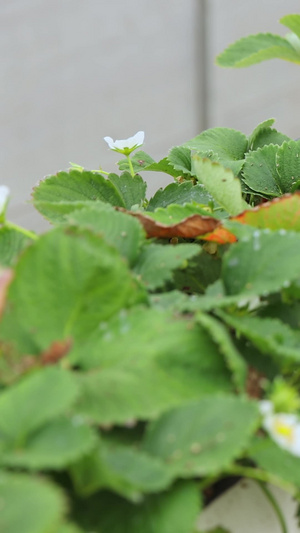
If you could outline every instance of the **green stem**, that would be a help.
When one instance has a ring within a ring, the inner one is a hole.
[[[225,476],[222,474],[217,474],[219,475],[215,475],[209,476],[205,478],[199,482],[198,486],[201,492],[202,491],[206,489],[206,488],[211,486],[212,485],[216,482],[220,480],[220,479]]]
[[[288,531],[286,523],[282,512],[278,503],[269,489],[266,485],[266,484],[260,481],[257,481],[257,483],[260,487],[269,501],[272,506],[275,513],[276,514],[281,527],[282,533],[288,533]]]
[[[294,371],[293,375],[288,378],[288,381],[291,386],[295,386],[297,383],[300,377],[300,369]]]
[[[226,472],[227,474],[237,476],[254,479],[259,482],[268,483],[276,486],[289,493],[293,496],[295,495],[295,487],[290,483],[284,481],[270,473],[263,470],[257,468],[247,467],[240,465],[232,465]]]
[[[221,211],[225,208],[221,207],[217,207],[212,210],[214,212]]]
[[[33,240],[36,240],[40,237],[34,233],[11,222],[7,221],[6,220],[3,226],[8,228],[13,229],[23,234],[27,237]]]
[[[126,155],[126,157],[128,161],[130,172],[132,177],[136,176],[135,175],[135,174],[132,163],[131,159],[129,155]]]
[[[91,172],[95,172],[99,173],[100,172],[101,174],[108,175],[111,173],[109,172],[104,171],[101,167],[98,169],[92,169]]]
[[[253,194],[251,194],[249,199],[249,203],[253,208],[253,206],[255,202],[255,198]]]

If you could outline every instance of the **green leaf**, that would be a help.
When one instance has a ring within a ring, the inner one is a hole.
[[[197,316],[197,321],[205,328],[219,348],[224,357],[227,366],[232,373],[233,381],[238,391],[240,392],[244,392],[247,374],[247,366],[244,360],[234,345],[227,328],[217,320],[208,314],[198,313]]]
[[[76,515],[84,530],[105,533],[191,533],[196,524],[196,520],[201,508],[199,490],[195,482],[179,482],[171,489],[158,495],[149,496],[139,505],[130,504],[123,499],[108,493],[102,493],[80,503],[76,504]]]
[[[189,295],[176,290],[165,293],[150,295],[150,300],[153,307],[160,310],[171,310],[175,313],[184,313],[188,312],[195,313],[201,311],[216,311],[216,310],[228,307],[232,308],[232,306],[246,309],[251,301],[251,299],[242,295],[228,296],[224,294],[223,286],[221,280],[218,280],[208,287],[204,295],[196,294]],[[216,287],[216,292],[210,291],[211,287]]]
[[[266,128],[260,130],[257,134],[253,142],[251,150],[257,150],[258,148],[262,148],[266,145],[272,144],[280,146],[285,141],[291,140],[289,137],[279,132],[274,128]]]
[[[234,177],[232,171],[221,166],[219,163],[213,162],[207,159],[202,159],[196,155],[193,158],[193,166],[194,172],[197,177],[198,181],[204,185],[207,191],[211,194],[218,204],[224,208],[230,215],[237,215],[245,209],[249,207],[243,199],[242,197],[241,184],[239,179]]]
[[[272,118],[264,121],[257,126],[256,127],[253,131],[249,137],[248,142],[248,150],[253,150],[254,143],[255,143],[257,138],[260,134],[266,130],[270,130],[275,121],[276,120]]]
[[[64,523],[59,526],[56,530],[55,533],[84,533],[83,530],[78,528],[77,525],[75,525],[71,523],[67,522],[69,523]]]
[[[78,387],[77,382],[70,372],[68,372],[58,367],[53,366],[36,371],[29,375],[24,377],[17,383],[11,386],[0,393],[0,447],[7,440],[20,441],[33,431],[62,414],[73,404],[78,392]]]
[[[284,450],[268,438],[255,438],[253,445],[249,450],[249,454],[259,466],[274,476],[294,485],[299,491],[300,487],[300,458],[295,456]]]
[[[244,398],[232,396],[220,396],[205,397],[197,401],[176,408],[164,414],[156,421],[152,423],[146,435],[144,447],[147,452],[164,460],[173,472],[182,477],[191,477],[217,474],[228,467],[232,461],[240,455],[257,427],[259,420],[259,413],[255,404]]]
[[[15,345],[20,352],[34,354],[47,349],[53,341],[71,338],[75,339],[84,338],[97,327],[101,320],[106,320],[120,309],[131,305],[137,295],[141,295],[127,268],[125,263],[116,250],[106,244],[104,240],[91,233],[59,228],[44,235],[23,254],[16,268],[16,275],[9,288],[6,308],[0,327],[1,338]]]
[[[167,158],[167,159],[173,167],[174,169],[179,171],[184,174],[192,174],[191,161],[191,151],[183,146],[178,146],[171,149]]]
[[[300,302],[300,280],[299,278],[296,280],[283,290],[283,298],[282,298],[286,303],[290,305],[294,302]]]
[[[180,320],[169,311],[143,308],[137,308],[127,312],[123,312],[107,323],[102,323],[99,331],[81,348],[71,356],[72,362],[88,369],[99,368],[103,370],[112,367],[123,368],[131,370],[135,361],[135,367],[148,365],[154,362],[162,371],[166,372],[171,381],[171,385],[177,381],[183,385],[193,394],[201,394],[219,390],[231,390],[229,375],[218,348],[204,329],[186,318]],[[120,352],[120,342],[122,346],[122,352]],[[142,360],[140,356],[141,350],[143,354]],[[197,356],[201,353],[202,357]]]
[[[277,171],[276,161],[276,157],[278,149],[278,146],[270,144],[246,155],[246,159],[242,174],[243,176],[243,180],[253,191],[262,193],[266,196],[272,196],[276,197],[281,195],[283,192],[281,188],[281,181]]]
[[[279,175],[280,179],[280,186],[283,193],[290,192],[293,186],[300,178],[300,141],[290,141],[288,142],[284,142],[277,152],[276,161],[277,171]]]
[[[247,185],[256,192],[260,192],[267,196],[278,196],[285,193],[291,192],[293,185],[300,179],[300,141],[284,141],[280,147],[272,145],[265,146],[246,156],[246,161],[243,170],[243,178]]]
[[[57,487],[40,478],[30,477],[24,474],[8,473],[1,470],[0,477],[0,496],[1,502],[0,525],[0,531],[7,533],[43,533],[52,531],[56,531],[58,527],[66,508],[66,502],[64,497]]]
[[[134,205],[141,205],[145,198],[147,185],[145,181],[138,174],[133,177],[128,172],[124,172],[121,176],[114,174],[109,174],[108,178],[111,183],[113,183],[116,188],[119,192],[123,200],[126,209],[130,210]]]
[[[102,235],[108,245],[115,247],[123,257],[124,256],[132,266],[136,261],[141,247],[146,239],[142,225],[133,217],[120,211],[116,211],[113,207],[107,204],[95,203],[92,207],[74,211],[70,215],[66,217],[66,221],[72,226],[78,226]]]
[[[82,393],[77,406],[78,411],[97,423],[123,423],[136,418],[144,419],[156,416],[165,410],[186,400],[221,390],[230,391],[232,387],[229,374],[218,348],[204,329],[187,319],[177,320],[170,312],[138,308],[126,314],[122,314],[110,323],[103,325],[101,336],[93,338],[77,355],[74,362],[92,369],[92,371],[81,376]]]
[[[231,246],[224,256],[223,261],[223,271],[222,276],[225,290],[228,295],[233,295],[242,294],[246,296],[257,295],[265,295],[276,292],[283,287],[287,287],[291,282],[299,277],[300,263],[300,233],[288,232],[284,229],[271,232],[268,229],[262,230],[243,227],[252,231],[246,237],[241,238],[239,242]]]
[[[234,316],[218,311],[219,316],[225,321],[227,325],[234,328],[238,334],[242,334],[247,338],[260,350],[276,360],[282,360],[291,359],[295,361],[300,361],[300,354],[299,350],[300,340],[300,331],[294,330],[286,324],[275,318],[266,318],[247,316]]]
[[[211,212],[211,210],[208,211],[206,207],[202,207],[195,203],[186,203],[183,205],[171,204],[164,208],[160,207],[156,208],[154,212],[147,212],[147,216],[151,217],[152,219],[165,225],[173,225],[178,223],[182,221],[187,218],[197,214],[205,217],[210,216],[217,218],[221,218],[218,212]]]
[[[58,225],[65,224],[66,218],[69,214],[76,210],[79,210],[83,208],[93,207],[98,204],[102,205],[104,202],[90,200],[84,201],[66,201],[62,200],[57,202],[49,201],[42,201],[38,203],[35,203],[35,206],[38,211],[53,224]]]
[[[193,185],[192,181],[188,181],[181,183],[171,183],[164,189],[159,189],[152,198],[151,198],[147,207],[147,212],[153,211],[159,207],[165,208],[171,204],[183,205],[186,203],[197,203],[205,206],[213,200],[211,195],[205,190],[202,184]]]
[[[236,130],[227,128],[212,128],[203,132],[184,144],[183,146],[192,150],[196,150],[198,155],[210,158],[214,161],[218,162],[223,166],[230,169],[236,175],[239,173],[243,165],[244,154],[247,151],[248,143],[247,137],[242,133]]]
[[[0,230],[0,265],[6,267],[13,266],[21,252],[22,252],[31,241],[30,239],[26,237],[21,233],[13,229],[2,227]]]
[[[300,57],[300,39],[295,33],[289,32],[291,33],[286,34],[285,39],[290,43]]]
[[[292,193],[297,192],[299,192],[300,190],[300,180],[299,180],[295,182],[291,189],[291,191]]]
[[[200,531],[197,533],[230,533],[229,529],[225,529],[222,527],[218,527],[218,526],[211,529],[210,529],[206,531]]]
[[[220,372],[225,370],[221,361],[215,361],[220,356],[217,352],[214,361],[207,363],[207,353],[203,362],[197,364],[195,357],[189,354],[189,360],[183,363],[176,358],[169,357],[157,362],[155,361],[137,365],[131,368],[127,365],[119,365],[103,370],[97,370],[84,376],[81,381],[82,389],[82,395],[79,400],[77,407],[78,412],[90,421],[99,424],[116,424],[123,425],[139,420],[153,419],[163,412],[172,407],[193,398],[197,398],[205,393],[217,390],[217,383],[213,382],[213,374],[222,388],[230,390],[230,384],[227,375],[222,376]],[[174,359],[175,369],[170,372],[170,368],[167,364],[171,364]],[[199,376],[200,367],[204,367],[203,376]],[[192,377],[192,369],[198,373]],[[184,368],[184,364],[190,366],[186,371]]]
[[[143,493],[161,492],[171,485],[173,478],[166,466],[163,462],[135,448],[124,445],[111,443],[102,440],[101,444],[97,448],[93,453],[85,456],[71,467],[71,475],[76,491],[81,495],[86,496],[91,494],[100,489],[106,488],[134,502],[142,501]]]
[[[132,165],[134,170],[137,174],[143,170],[148,166],[155,162],[152,157],[143,151],[138,151],[133,154],[131,158]],[[122,171],[126,171],[128,172],[130,170],[129,165],[127,158],[124,158],[118,162],[119,169]]]
[[[64,213],[68,214],[72,209],[72,203],[76,209],[92,202],[99,201],[111,204],[111,205],[125,207],[124,201],[119,191],[112,182],[105,178],[100,174],[90,171],[80,171],[72,169],[67,172],[63,171],[53,176],[49,176],[36,187],[33,192],[33,201],[36,208],[43,216],[52,222],[62,222]]]
[[[266,379],[272,382],[281,371],[282,367],[279,361],[274,358],[270,358],[268,353],[263,353],[246,338],[237,334],[234,339],[235,344],[239,352],[243,355],[243,359],[247,362],[248,366],[254,368],[256,373],[257,372],[265,376]],[[257,384],[259,389],[261,384],[259,378]]]
[[[300,322],[300,299],[298,296],[298,301],[289,300],[287,295],[287,301],[285,304],[283,301],[285,294],[286,290],[284,290],[282,294],[278,294],[276,299],[273,295],[273,297],[269,303],[265,303],[265,305],[259,309],[259,316],[266,318],[277,318],[294,329],[298,329]],[[288,292],[291,291],[293,297],[295,295],[295,288],[293,283],[288,290]]]
[[[188,302],[181,301],[183,302],[178,301],[178,306],[182,304],[182,311],[189,311],[193,312],[198,311],[208,311],[220,308],[227,307],[234,305],[239,305],[239,307],[247,307],[250,299],[245,298],[245,295],[237,295],[229,296],[225,294],[224,286],[221,278],[217,280],[207,287],[205,294],[201,295],[192,295]]]
[[[192,294],[193,302],[193,306],[196,302],[196,293],[204,293],[207,286],[219,279],[221,272],[222,261],[218,253],[214,254],[207,253],[203,246],[201,254],[190,260],[186,269],[182,270],[179,269],[175,271],[174,278],[174,284],[177,289]],[[188,298],[186,294],[180,293],[184,299],[184,297]],[[161,296],[168,296],[169,292]]]
[[[164,286],[165,282],[172,279],[173,271],[177,268],[187,266],[186,261],[201,252],[201,247],[196,244],[190,244],[164,245],[151,243],[144,247],[134,267],[134,271],[138,278],[146,287],[150,291]]]
[[[170,175],[175,178],[181,176],[182,172],[174,169],[173,165],[169,162],[167,157],[163,159],[156,163],[155,162],[145,167],[143,170],[148,171],[153,171],[162,172]]]
[[[131,368],[119,365],[103,370],[98,370],[83,376],[81,380],[82,394],[76,407],[77,411],[89,421],[99,424],[128,424],[132,421],[153,418],[165,410],[191,397],[191,392],[182,384],[175,379],[169,378],[155,363],[149,363]]]
[[[290,14],[292,15],[287,15],[283,17],[280,19],[280,23],[286,26],[300,38],[300,15],[298,14]]]
[[[300,56],[286,39],[270,33],[259,33],[261,34],[247,36],[239,40],[232,44],[217,57],[216,61],[219,66],[226,67],[231,67],[238,68],[247,67],[265,60],[277,58],[286,60],[297,63],[300,62]]]
[[[191,296],[176,289],[165,293],[156,294],[150,295],[151,306],[156,309],[163,310],[169,310],[175,313],[187,311],[192,311],[199,310],[196,306],[200,299],[199,295],[195,294]]]
[[[152,306],[158,309],[169,309],[175,312],[187,312],[208,311],[224,307],[228,307],[234,305],[239,305],[239,307],[247,307],[250,299],[242,295],[227,296],[224,291],[224,287],[221,279],[218,279],[207,287],[205,294],[202,295],[196,294],[189,295],[175,290],[165,293],[150,295],[150,299]],[[200,281],[198,283],[198,293],[203,288]],[[196,282],[192,284],[192,290],[196,291]],[[178,274],[176,271],[175,276],[175,282],[177,282]]]
[[[81,457],[88,452],[94,447],[96,441],[94,433],[88,426],[84,425],[75,416],[70,419],[64,418],[52,421],[30,435],[20,443],[7,442],[0,458],[0,463],[5,466],[26,468],[34,470],[39,469],[61,469]]]

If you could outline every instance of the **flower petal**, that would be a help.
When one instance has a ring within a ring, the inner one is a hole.
[[[110,137],[104,137],[104,139],[108,144],[111,149],[119,151],[132,151],[143,144],[144,140],[144,133],[143,131],[139,131],[133,136],[127,139],[123,140],[119,140],[113,141],[114,140]]]
[[[113,149],[115,147],[113,146],[114,142],[113,139],[111,137],[107,136],[108,137],[104,137],[104,140],[108,143],[109,147],[109,148]]]
[[[144,142],[144,135],[145,137],[144,131],[139,131],[131,138],[135,143],[137,146],[141,146]]]
[[[7,186],[3,185],[1,186],[0,187],[0,215],[2,215],[4,211],[10,195],[10,190]]]
[[[260,413],[264,416],[266,416],[274,413],[274,407],[272,402],[268,400],[263,400],[259,402],[259,407]]]
[[[277,414],[268,414],[264,417],[263,424],[264,429],[268,432],[270,436],[279,446],[295,456],[300,456],[300,420],[297,415],[288,413],[279,413]]]

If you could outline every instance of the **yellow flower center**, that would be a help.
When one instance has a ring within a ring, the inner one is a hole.
[[[273,424],[274,430],[275,432],[281,436],[286,438],[291,443],[294,439],[294,428],[277,419],[278,420],[275,419]]]

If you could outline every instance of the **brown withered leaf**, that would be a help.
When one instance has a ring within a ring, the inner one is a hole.
[[[228,230],[220,225],[212,232],[202,236],[201,238],[204,240],[214,242],[218,244],[226,244],[233,243],[237,241],[236,237]]]
[[[156,237],[157,238],[170,238],[174,237],[191,238],[195,238],[213,231],[216,227],[220,225],[220,221],[212,217],[203,215],[195,214],[190,216],[175,224],[167,225],[159,222],[153,219],[149,216],[143,213],[131,212],[126,212],[139,219],[144,228],[148,238]]]
[[[70,350],[72,346],[72,339],[69,338],[64,340],[54,341],[51,344],[47,349],[36,355],[18,353],[14,348],[11,343],[0,342],[1,355],[0,364],[0,383],[10,384],[20,376],[33,369],[58,363]]]
[[[9,268],[5,268],[0,270],[0,318],[1,316],[5,306],[7,290],[12,280],[14,275],[14,271]]]
[[[255,207],[244,211],[236,216],[230,217],[230,220],[262,229],[267,228],[274,230],[285,229],[287,230],[300,231],[300,194],[297,192],[293,194],[287,194],[267,202],[262,203]],[[212,241],[221,244],[233,243],[238,239],[228,230],[219,225],[213,232],[203,236],[202,240]]]
[[[267,202],[265,202],[249,210],[247,210],[236,216],[231,219],[240,223],[260,228],[268,228],[272,230],[276,230],[283,229],[295,231],[300,231],[300,193],[297,192],[293,194],[287,194]]]
[[[43,366],[54,364],[64,357],[70,350],[72,346],[72,339],[69,338],[64,340],[58,341],[53,341],[48,349],[47,349],[40,354],[40,361]]]

